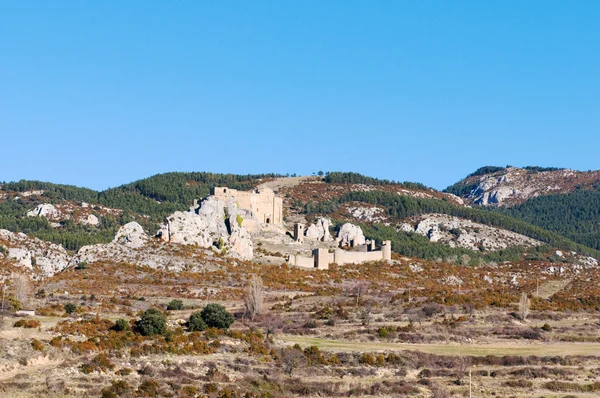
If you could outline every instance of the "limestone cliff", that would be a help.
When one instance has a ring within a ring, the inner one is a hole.
[[[258,223],[252,212],[238,207],[232,197],[225,201],[214,196],[209,196],[198,205],[191,208],[186,212],[176,212],[167,218],[166,222],[161,227],[157,234],[163,241],[172,243],[196,245],[205,248],[216,247],[236,257],[247,260],[253,258],[253,244],[249,233],[244,224],[252,225],[256,230]]]
[[[568,169],[552,169],[545,171],[545,169],[527,168],[507,167],[509,168],[498,168],[492,172],[474,175],[470,176],[447,189],[448,192],[459,193],[468,203],[486,206],[508,206],[522,203],[537,196],[568,193],[577,189],[589,187],[600,182],[600,171],[581,172]]]

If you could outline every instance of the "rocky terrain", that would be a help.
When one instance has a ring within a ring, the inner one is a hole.
[[[412,233],[416,233],[427,237],[433,242],[441,242],[453,247],[461,247],[473,250],[490,251],[502,250],[512,246],[516,246],[529,247],[541,245],[542,243],[522,235],[498,228],[496,228],[456,217],[440,214],[427,214],[413,218],[406,223],[402,223],[398,228],[402,231]]]
[[[70,222],[75,222],[82,234],[110,234],[104,243],[83,245],[75,250],[68,250],[61,245],[19,232],[2,231],[0,235],[0,258],[8,264],[26,269],[34,275],[47,277],[80,264],[117,259],[124,262],[160,269],[180,270],[194,268],[193,262],[189,258],[223,255],[241,260],[254,260],[265,263],[282,264],[291,255],[310,256],[312,249],[319,247],[330,249],[353,242],[361,246],[369,239],[379,239],[372,234],[365,236],[359,225],[389,227],[398,234],[414,234],[427,237],[431,243],[470,250],[469,257],[474,257],[509,248],[525,248],[540,246],[547,243],[520,233],[449,214],[425,212],[416,216],[400,217],[387,205],[354,200],[343,201],[351,193],[384,194],[392,198],[431,201],[426,203],[450,204],[458,209],[464,206],[461,199],[454,195],[441,193],[413,184],[370,183],[341,183],[317,177],[277,178],[257,179],[256,186],[270,188],[284,198],[285,225],[262,225],[251,210],[240,208],[233,199],[223,200],[209,196],[185,210],[169,213],[155,228],[147,221],[151,219],[147,214],[132,214],[133,218],[139,220],[126,223],[113,231],[106,229],[107,221],[121,216],[124,210],[82,201],[62,200],[51,203],[42,201],[48,195],[45,190],[15,191],[3,191],[4,205],[21,204],[24,223],[33,218],[48,220],[49,228],[58,231],[72,228]],[[509,183],[535,177],[539,182],[550,175],[577,176],[570,171],[562,170],[532,173],[523,169],[510,168],[496,172],[492,175],[469,177],[483,181],[478,187],[484,193]],[[295,221],[306,225],[305,242],[296,242],[292,237]],[[571,247],[555,247],[547,256],[553,256],[555,250],[572,251]],[[178,255],[180,245],[189,246],[184,257]],[[447,252],[446,257],[464,256],[465,252]]]
[[[466,206],[457,196],[432,190],[419,184],[382,181],[350,173],[331,177],[225,176],[198,173],[155,177],[104,193],[23,181],[0,192],[0,284],[6,311],[0,311],[0,396],[21,397],[307,397],[329,396],[426,397],[475,396],[546,397],[590,397],[599,392],[597,362],[600,357],[598,266],[594,250],[496,211]],[[366,250],[366,243],[392,240],[392,260],[331,266],[325,271],[287,265],[291,255],[310,257],[313,249]],[[284,198],[284,224],[261,223],[251,210],[241,208],[236,201],[208,195],[210,184],[232,186],[236,189],[270,188]],[[204,313],[213,304],[222,305],[220,323]],[[305,224],[299,240],[294,237],[294,223]]]
[[[186,212],[177,212],[169,216],[156,235],[166,242],[194,245],[204,248],[216,246],[227,251],[233,255],[243,259],[251,259],[253,255],[253,243],[249,232],[246,226],[250,226],[254,232],[260,233],[260,223],[252,211],[240,208],[232,197],[226,203],[216,197],[210,196],[204,200],[197,206],[192,208]]]
[[[13,263],[15,266],[20,267],[32,272],[32,274],[38,274],[46,276],[51,276],[67,268],[72,259],[63,247],[59,245],[46,242],[36,238],[31,238],[23,233],[15,233],[5,230],[0,230],[0,258]]]
[[[467,203],[485,206],[494,206],[499,207],[517,205],[539,196],[568,193],[580,189],[589,189],[600,184],[600,171],[583,172],[566,169],[555,169],[547,171],[539,171],[534,168],[526,169],[513,167],[505,168],[492,168],[497,170],[487,173],[473,175],[448,188],[447,191],[459,194]]]
[[[95,226],[99,226],[101,216],[109,214],[115,216],[119,216],[123,211],[119,209],[113,209],[98,205],[91,205],[85,202],[78,203],[69,202],[55,205],[48,203],[38,204],[33,210],[27,212],[27,217],[42,217],[50,221],[52,226],[58,228],[67,220],[74,220],[74,222],[84,225]]]

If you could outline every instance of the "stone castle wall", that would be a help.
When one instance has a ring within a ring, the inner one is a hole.
[[[253,192],[245,191],[240,191],[233,189],[222,187],[214,187],[214,196],[223,199],[230,197],[234,197],[239,207],[253,211],[260,222],[266,224],[279,224],[283,223],[283,199],[275,195],[273,191],[267,188],[258,189]]]
[[[348,251],[340,249],[335,249],[334,253],[329,253],[327,249],[314,249],[311,257],[306,257],[298,255],[291,255],[288,262],[292,265],[306,268],[317,269],[328,269],[330,263],[340,265],[376,261],[391,261],[391,241],[384,241],[380,250],[366,251]]]

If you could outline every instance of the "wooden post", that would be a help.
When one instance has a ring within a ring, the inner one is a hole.
[[[472,370],[470,367],[469,372],[469,398],[472,398],[472,380],[471,376],[472,374]]]

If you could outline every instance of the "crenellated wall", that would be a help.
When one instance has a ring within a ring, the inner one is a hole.
[[[328,269],[330,264],[344,265],[345,264],[355,264],[364,262],[379,261],[391,261],[391,241],[384,241],[381,246],[381,250],[372,250],[375,246],[366,246],[373,251],[348,251],[340,249],[335,249],[333,253],[329,253],[327,249],[314,249],[311,257],[306,257],[298,255],[292,255],[289,259],[289,264],[305,268],[322,269]]]

